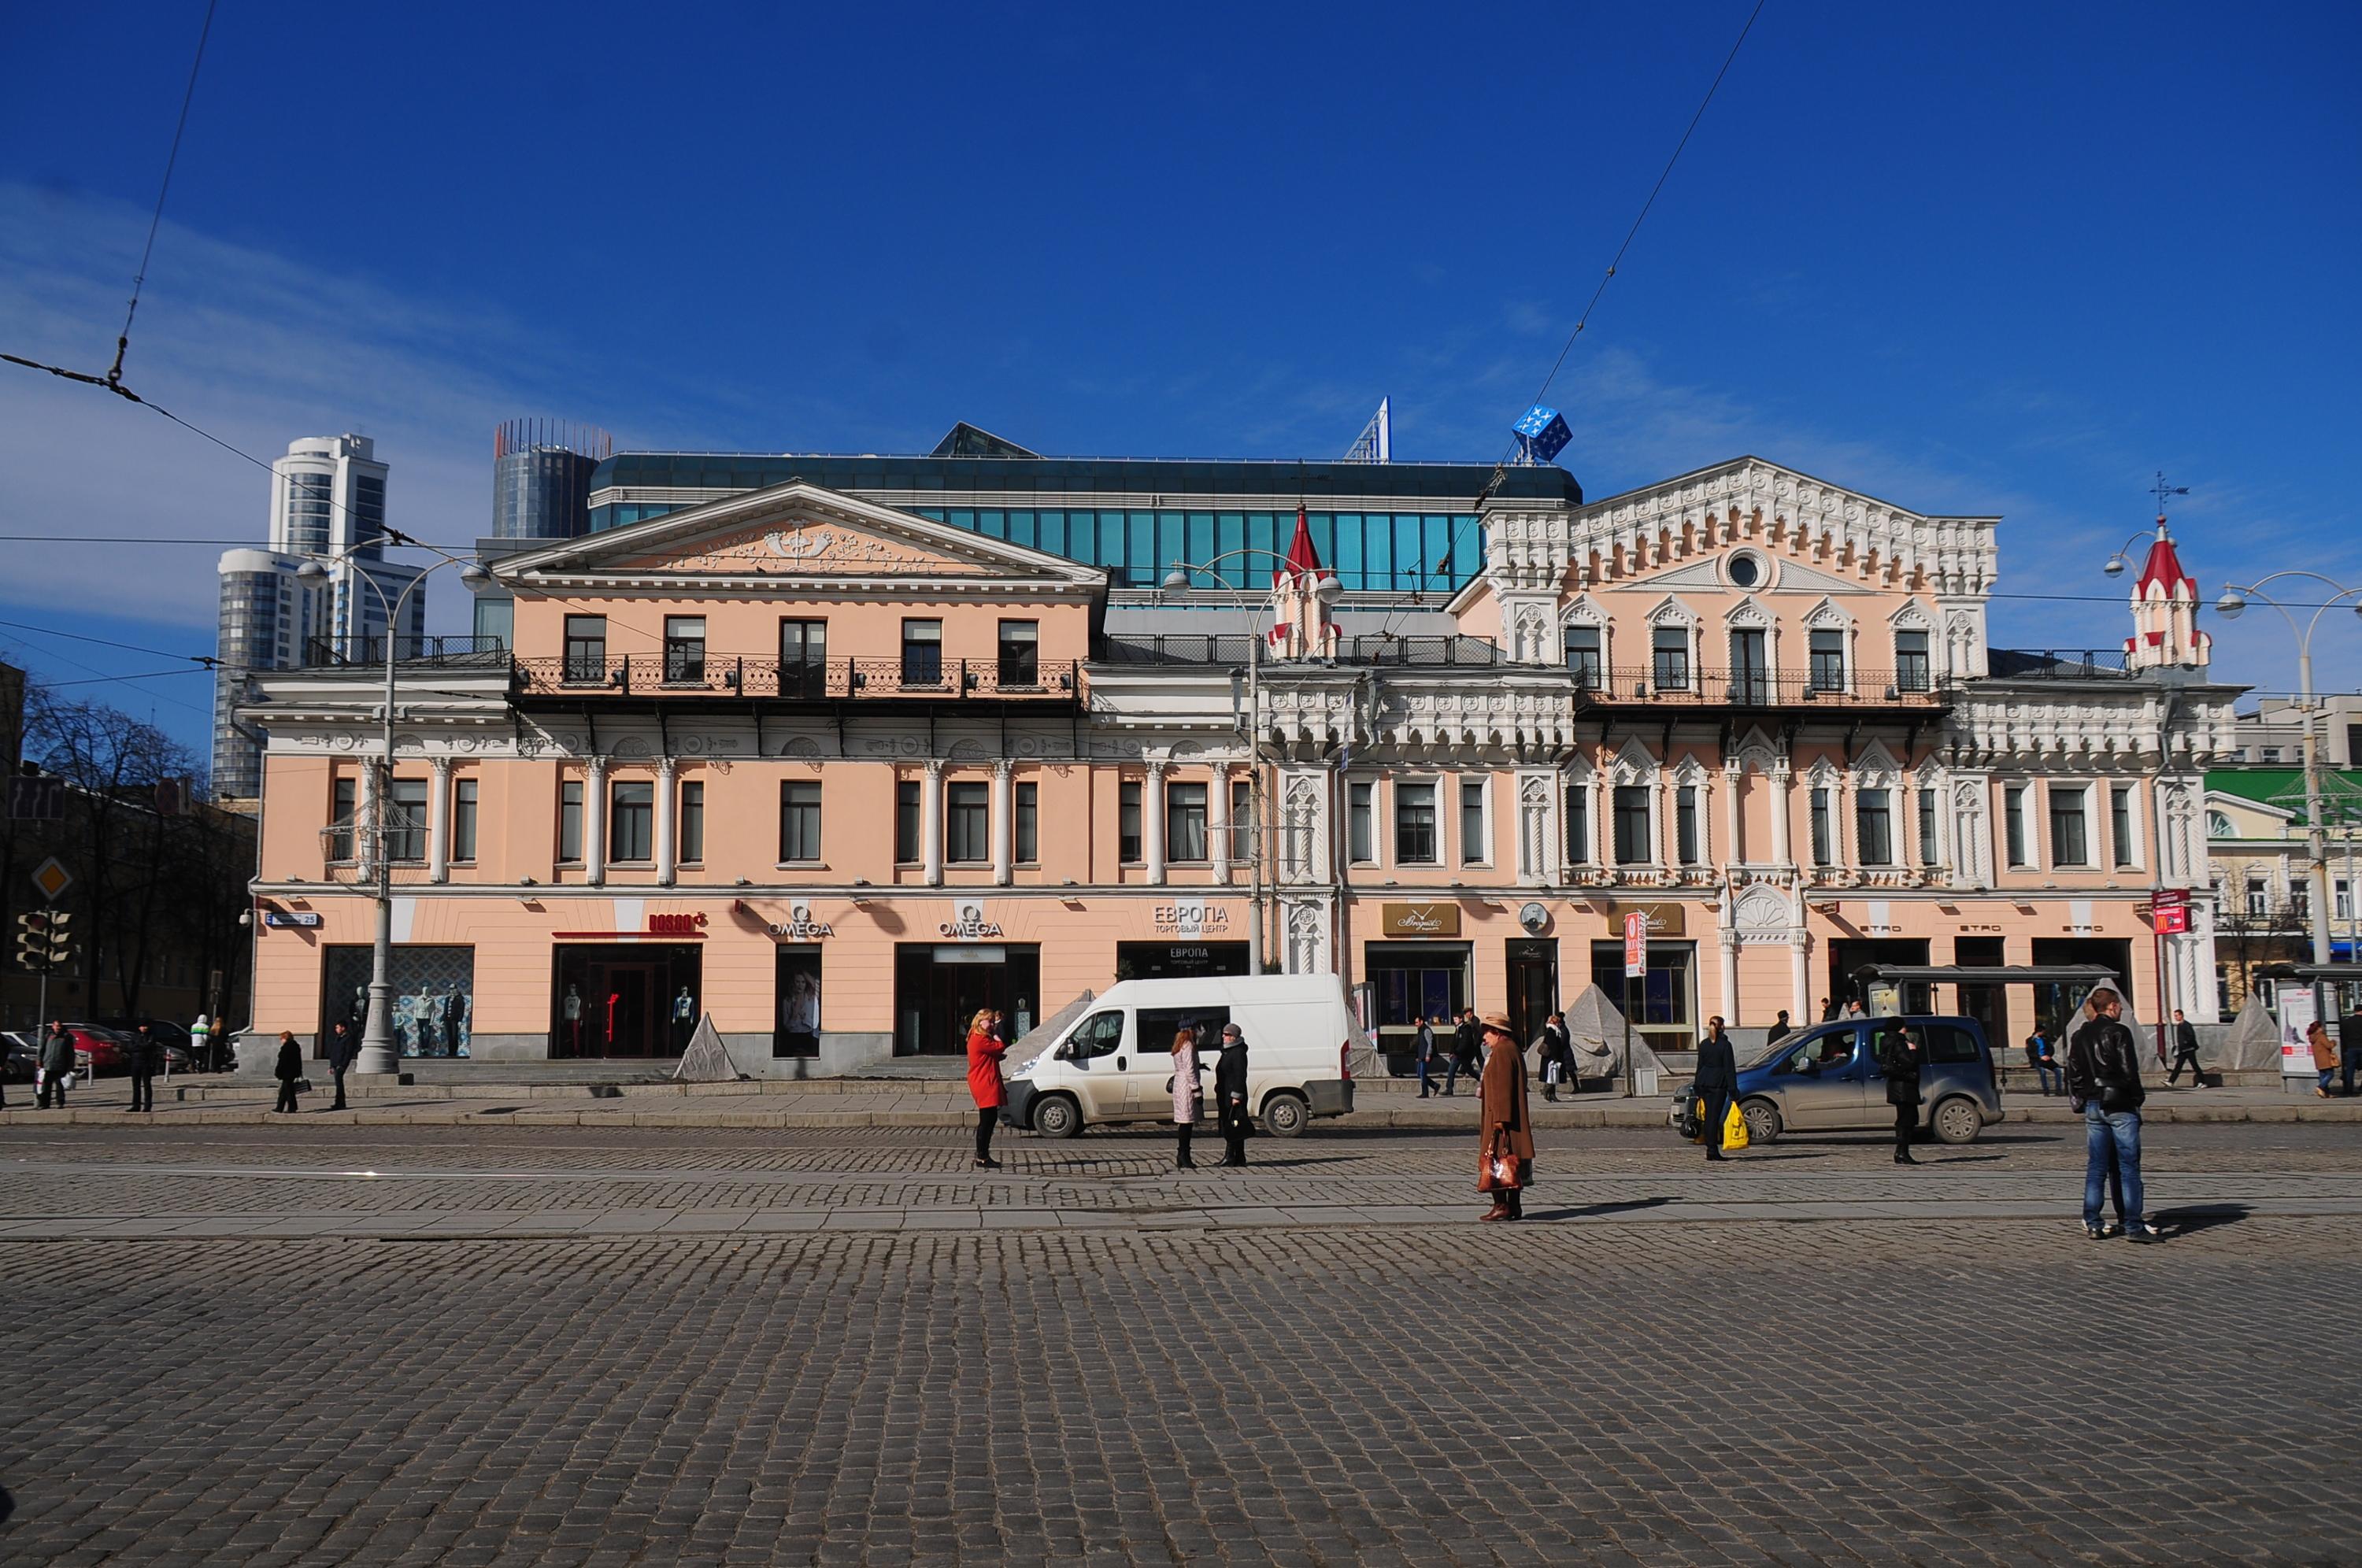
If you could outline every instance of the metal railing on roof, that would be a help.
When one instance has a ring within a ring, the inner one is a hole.
[[[506,666],[508,651],[506,638],[496,635],[424,635],[403,634],[394,636],[393,657],[397,664],[497,668]],[[383,668],[387,656],[386,636],[381,635],[353,637],[307,638],[304,646],[304,668]]]
[[[1389,635],[1372,634],[1340,637],[1335,663],[1418,668],[1490,668],[1508,662],[1492,639],[1458,635]],[[1105,637],[1094,661],[1106,664],[1244,665],[1255,636],[1241,634],[1131,634]]]
[[[2014,649],[1992,648],[1988,651],[1988,677],[1995,679],[2114,679],[2133,674],[2124,649]]]

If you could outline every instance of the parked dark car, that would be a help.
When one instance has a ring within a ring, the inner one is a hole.
[[[1964,1016],[1910,1015],[1840,1021],[1816,1025],[1777,1042],[1771,1052],[1739,1072],[1738,1102],[1752,1143],[1769,1143],[1786,1131],[1892,1129],[1894,1115],[1887,1099],[1881,1053],[1892,1032],[1906,1027],[1915,1030],[1926,1045],[1920,1087],[1920,1127],[1946,1143],[1968,1143],[2003,1117],[1991,1045],[1977,1021]]]
[[[62,1026],[74,1037],[77,1060],[77,1076],[84,1080],[100,1076],[128,1073],[131,1039],[122,1032],[100,1024],[68,1022]]]
[[[39,1064],[39,1038],[35,1032],[0,1032],[0,1080],[11,1083],[29,1083],[35,1080]]]

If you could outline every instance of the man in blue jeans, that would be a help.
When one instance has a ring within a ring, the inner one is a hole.
[[[2082,1211],[2084,1233],[2096,1241],[2111,1233],[2102,1220],[2103,1199],[2110,1187],[2117,1182],[2117,1212],[2127,1239],[2145,1242],[2157,1239],[2158,1233],[2144,1218],[2144,1193],[2140,1170],[2140,1107],[2146,1096],[2140,1081],[2137,1042],[2121,1021],[2123,996],[2113,988],[2095,990],[2089,1000],[2087,1019],[2070,1039],[2066,1072],[2068,1093],[2083,1107],[2087,1136],[2087,1164]]]

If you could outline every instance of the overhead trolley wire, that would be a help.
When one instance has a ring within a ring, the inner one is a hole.
[[[182,140],[206,43],[219,0],[209,0],[171,142],[159,193],[117,345],[115,360],[105,380],[109,386],[119,386],[131,326],[160,225],[160,221]]]

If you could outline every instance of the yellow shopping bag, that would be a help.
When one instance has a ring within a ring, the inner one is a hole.
[[[1727,1114],[1723,1132],[1723,1147],[1726,1152],[1746,1149],[1749,1142],[1746,1121],[1738,1105],[1734,1102]]]

